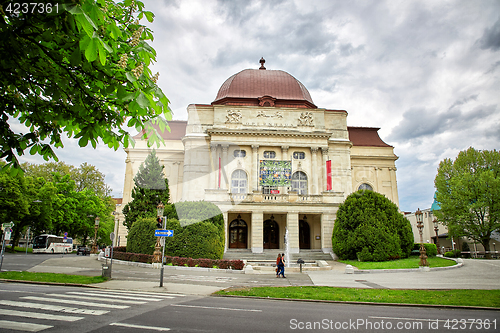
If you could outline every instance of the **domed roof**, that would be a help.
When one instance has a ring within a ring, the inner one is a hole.
[[[308,91],[304,85],[291,75],[286,72],[279,70],[266,70],[263,64],[265,59],[261,59],[261,65],[260,69],[245,69],[227,79],[219,89],[217,96],[212,105],[240,105],[263,106],[289,107],[310,108],[316,108]]]

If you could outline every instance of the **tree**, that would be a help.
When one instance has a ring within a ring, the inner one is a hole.
[[[28,196],[26,194],[26,182],[24,177],[12,176],[9,174],[0,172],[0,224],[10,222],[14,222],[14,226],[13,230],[15,239],[16,235],[25,216],[29,214],[29,206],[30,204]]]
[[[0,10],[0,158],[5,158],[13,176],[21,170],[16,155],[21,155],[26,151],[43,156],[45,160],[52,158],[57,161],[53,147],[62,147],[61,134],[79,139],[79,145],[83,147],[90,143],[95,148],[99,139],[116,151],[122,143],[124,147],[134,142],[127,129],[133,127],[140,131],[145,129],[144,136],[150,145],[162,141],[151,124],[157,123],[161,131],[169,128],[164,118],[171,120],[171,114],[167,98],[156,84],[158,73],[153,76],[148,66],[156,59],[156,51],[146,42],[153,39],[152,31],[139,23],[143,17],[152,22],[155,14],[144,10],[143,2],[133,0],[125,0],[116,4],[113,0],[76,0],[69,4],[63,4],[61,0],[45,3],[26,3],[27,7],[16,8],[15,3],[3,1]],[[27,128],[25,134],[10,125],[11,118],[16,119]]]
[[[132,191],[132,201],[126,204],[122,211],[125,216],[125,225],[130,231],[134,222],[140,217],[156,217],[157,213],[156,208],[160,201],[168,207],[169,195],[168,180],[164,177],[163,172],[164,167],[160,165],[159,160],[154,149],[140,166],[138,172],[134,178],[134,187]],[[170,209],[166,207],[167,213]]]
[[[436,191],[436,200],[440,203],[441,209],[434,212],[438,219],[457,235],[461,235],[472,239],[482,244],[486,252],[490,250],[490,241],[492,233],[500,230],[500,153],[495,150],[476,150],[472,147],[460,152],[455,160],[447,159],[441,160],[435,180]],[[489,252],[485,255],[489,258]]]
[[[332,236],[332,244],[334,253],[341,259],[359,259],[363,261],[382,261],[409,256],[413,247],[413,235],[409,221],[398,211],[398,207],[383,195],[369,190],[360,190],[348,196],[338,209]]]
[[[150,254],[151,256],[154,252],[154,249],[156,241],[156,237],[154,235],[156,227],[156,219],[153,217],[139,217],[135,222],[131,228],[127,236],[127,252],[134,253]]]

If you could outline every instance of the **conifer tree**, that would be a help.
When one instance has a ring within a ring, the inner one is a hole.
[[[169,199],[169,194],[168,181],[163,174],[163,170],[164,166],[161,166],[156,154],[155,149],[151,153],[141,165],[138,172],[134,178],[134,187],[132,191],[132,201],[127,204],[123,209],[123,213],[125,216],[125,225],[129,230],[135,221],[140,217],[156,217],[157,213],[156,208],[160,201],[167,206]]]

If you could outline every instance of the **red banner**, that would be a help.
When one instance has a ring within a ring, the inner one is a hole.
[[[329,161],[326,161],[326,165],[327,181],[327,189],[328,191],[332,190],[332,177],[331,164],[331,160],[327,160]]]

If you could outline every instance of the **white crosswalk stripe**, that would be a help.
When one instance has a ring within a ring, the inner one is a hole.
[[[70,300],[66,299],[61,299],[45,297],[30,296],[20,297],[23,299],[25,299],[38,301],[42,301],[60,303],[78,305],[93,307],[102,307],[106,308],[123,309],[129,308],[129,306],[123,305],[119,305],[100,303],[87,302]]]
[[[100,300],[104,300],[108,302],[139,305],[148,303],[145,301],[136,301],[117,299],[107,299],[104,297],[102,297],[98,299],[94,296],[81,296],[77,295],[61,294],[46,294],[46,296],[67,298],[85,300],[95,300],[93,301]]]
[[[56,315],[43,313],[23,311],[12,310],[6,309],[0,309],[0,315],[16,316],[21,317],[40,319],[56,320],[63,321],[67,321],[71,322],[79,320],[84,318],[84,317]]]
[[[185,297],[185,295],[121,290],[94,290],[87,292],[69,291],[61,294],[39,292],[37,296],[30,296],[36,292],[29,292],[27,296],[22,296],[17,300],[0,300],[0,332],[4,330],[13,330],[29,332],[36,332],[45,330],[54,327],[56,321],[75,322],[84,319],[86,315],[102,315],[110,312],[110,310],[120,310],[129,308],[132,305],[141,305],[152,302],[162,301],[179,297]],[[33,323],[27,322],[31,319],[42,320],[41,323]],[[62,313],[61,315],[46,313],[51,311]],[[21,320],[9,320],[17,317]],[[120,326],[120,323],[114,323],[115,325]],[[57,305],[53,303],[58,303],[63,305]],[[36,312],[37,310],[46,312]],[[9,309],[2,308],[2,306]],[[47,321],[45,324],[43,320]]]
[[[121,295],[117,295],[109,293],[98,291],[95,291],[91,292],[68,292],[68,294],[83,295],[105,296],[110,298],[127,299],[133,300],[152,301],[161,301],[164,299],[168,298],[172,299],[175,297],[169,296],[165,296],[161,298],[157,298],[150,296],[140,297]]]
[[[25,331],[32,332],[37,332],[46,329],[51,328],[54,326],[48,325],[38,324],[19,322],[10,321],[4,320],[0,320],[0,328],[15,330]]]

